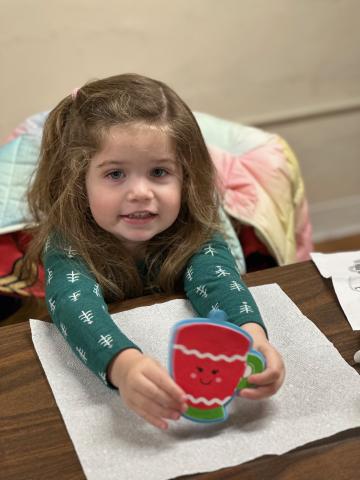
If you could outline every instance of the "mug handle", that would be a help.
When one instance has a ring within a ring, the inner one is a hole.
[[[239,391],[245,388],[257,388],[248,381],[248,377],[253,374],[260,373],[266,368],[266,363],[264,355],[260,352],[253,349],[249,351],[247,358],[247,364],[246,369],[244,375],[240,380],[235,390],[238,395]]]

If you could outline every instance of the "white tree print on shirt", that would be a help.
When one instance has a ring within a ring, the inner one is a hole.
[[[49,301],[49,306],[52,313],[55,311],[56,307],[56,303],[54,299],[52,298],[50,298]]]
[[[193,277],[193,266],[191,265],[187,268],[186,273],[186,279],[190,281],[192,281]]]
[[[99,284],[96,283],[93,288],[93,293],[97,296],[99,297],[100,295],[100,288]]]
[[[53,279],[53,270],[49,269],[47,269],[47,282],[48,286],[50,284],[52,279]]]
[[[64,324],[61,321],[60,326],[60,328],[62,333],[64,337],[67,337],[68,333],[67,335],[67,330]]]
[[[94,323],[93,322],[92,318],[93,320],[94,315],[91,309],[87,311],[88,312],[82,311],[78,318],[84,322],[82,323],[90,324]]]
[[[44,248],[44,249],[45,254],[48,250],[50,246],[50,241],[49,237],[46,241]]]
[[[74,283],[79,280],[80,276],[80,273],[78,272],[71,271],[71,273],[66,274],[66,275],[68,282],[73,283]]]
[[[79,290],[74,292],[68,297],[72,302],[76,302],[79,298],[81,294],[81,291]]]
[[[230,275],[230,273],[225,270],[222,266],[218,265],[216,267],[215,274],[217,277],[218,278],[225,277]]]
[[[85,363],[87,363],[87,356],[85,351],[81,348],[77,346],[76,349],[76,350],[83,361]]]
[[[253,313],[253,310],[251,306],[245,301],[244,301],[240,307],[240,314],[243,313],[247,313],[245,314],[252,313]]]
[[[101,335],[99,340],[98,343],[103,346],[105,347],[112,348],[112,345],[114,341],[111,335],[109,334],[107,335]]]
[[[232,281],[230,284],[230,290],[236,290],[240,292],[241,291],[245,290],[245,288],[239,283],[235,281]]]
[[[196,288],[196,292],[200,297],[207,298],[207,292],[206,285],[201,285],[197,287]]]
[[[67,246],[69,247],[64,248],[64,251],[68,257],[68,258],[72,258],[77,255],[77,251],[70,246],[72,245]]]
[[[216,302],[215,305],[212,305],[211,312],[215,312],[221,309],[220,308],[219,302]]]
[[[207,245],[204,249],[204,251],[203,249],[205,255],[209,255],[214,256],[217,252],[215,248],[214,249],[210,243],[209,245]]]

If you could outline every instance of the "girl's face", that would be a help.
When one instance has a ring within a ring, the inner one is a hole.
[[[181,167],[177,161],[171,140],[165,132],[158,128],[142,124],[134,124],[129,126],[112,126],[107,134],[101,150],[91,159],[86,177],[86,186],[89,204],[94,219],[99,226],[123,241],[129,250],[136,256],[151,238],[170,227],[175,221],[178,216],[181,204],[182,176]]]

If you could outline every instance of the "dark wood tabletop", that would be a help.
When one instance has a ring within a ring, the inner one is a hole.
[[[24,322],[0,327],[0,478],[4,480],[77,479],[85,478],[75,451],[32,343],[29,322]],[[238,466],[209,473],[187,476],[186,479],[209,480],[221,479],[262,480],[284,479],[293,480],[354,480],[360,477],[360,428],[355,428],[303,446],[280,456],[264,456]],[[346,361],[360,373],[360,366],[354,364],[353,355],[360,347],[360,332],[353,332],[338,303],[330,280],[323,279],[311,261],[247,274],[244,278],[249,286],[278,283],[285,292],[334,344]],[[170,299],[158,295],[124,302],[120,305],[112,305],[112,311],[119,311]]]

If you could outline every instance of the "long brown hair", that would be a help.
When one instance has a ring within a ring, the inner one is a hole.
[[[167,293],[172,293],[180,281],[187,261],[214,232],[218,227],[218,208],[215,187],[215,170],[199,128],[191,111],[175,92],[164,83],[137,74],[123,74],[87,83],[74,94],[66,97],[51,111],[45,123],[38,167],[28,192],[29,207],[36,225],[27,257],[27,265],[40,260],[46,240],[55,234],[73,247],[86,263],[102,287],[106,297],[110,300],[127,298],[144,294],[144,287],[134,260],[126,251],[120,240],[98,226],[91,215],[85,185],[86,172],[92,156],[101,149],[104,138],[110,127],[121,124],[142,123],[164,128],[174,143],[177,159],[180,163],[183,175],[182,204],[178,218],[172,226],[149,241],[146,250],[145,261],[148,278],[146,283]]]

